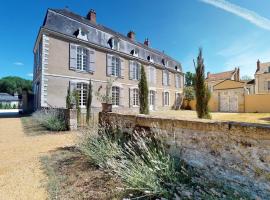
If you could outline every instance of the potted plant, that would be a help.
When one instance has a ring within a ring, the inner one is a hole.
[[[95,94],[96,95],[98,100],[101,102],[102,106],[102,112],[112,112],[112,94],[111,89],[112,91],[112,85],[115,80],[109,79],[108,78],[106,86],[106,90],[105,94],[102,94],[101,92],[102,86],[100,86],[98,90]]]

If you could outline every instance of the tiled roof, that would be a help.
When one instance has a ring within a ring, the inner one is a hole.
[[[214,88],[216,90],[224,90],[228,89],[243,88],[246,84],[245,82],[239,81],[229,80],[225,80],[215,85]]]
[[[88,37],[88,41],[95,44],[108,48],[110,48],[108,45],[108,41],[112,36],[121,39],[120,47],[119,51],[127,54],[131,54],[130,53],[132,49],[139,49],[139,53],[138,57],[147,61],[147,57],[150,56],[152,57],[154,63],[161,65],[164,58],[168,63],[168,67],[174,69],[176,67],[182,71],[181,63],[160,51],[156,50],[136,41],[131,41],[128,37],[102,25],[94,23],[87,19],[66,9],[48,9],[46,17],[44,21],[43,28],[45,28],[68,36],[75,37],[74,32],[81,28],[82,30],[86,30]]]
[[[231,79],[232,76],[235,72],[235,70],[231,70],[233,71],[229,71],[213,74],[209,74],[207,78],[209,80],[222,80]]]
[[[19,100],[18,96],[13,96],[7,93],[0,93],[0,102],[3,101],[19,101]]]

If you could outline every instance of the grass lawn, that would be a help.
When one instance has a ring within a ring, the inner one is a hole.
[[[223,120],[227,121],[246,122],[252,123],[269,124],[270,126],[270,113],[226,113],[215,112],[211,113],[213,121],[214,120]],[[170,110],[168,111],[163,111],[151,112],[151,115],[155,116],[170,117],[182,119],[197,119],[197,116],[196,111],[178,110],[180,111]]]

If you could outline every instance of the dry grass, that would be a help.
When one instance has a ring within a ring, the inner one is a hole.
[[[270,113],[226,113],[215,112],[211,113],[213,121],[214,120],[222,120],[229,121],[244,122],[255,123],[266,124],[270,124]],[[170,110],[168,111],[162,111],[152,112],[151,115],[156,116],[166,117],[170,117],[182,119],[197,119],[197,116],[196,111],[178,110],[180,111]]]
[[[59,147],[62,147],[72,145],[74,137],[73,134],[48,134],[38,135],[34,137],[30,137],[23,132],[23,127],[20,118],[0,118],[0,194],[0,199],[22,199],[20,200],[36,199],[40,200],[47,199],[47,192],[42,184],[47,178],[41,168],[40,157],[46,155],[49,151]]]

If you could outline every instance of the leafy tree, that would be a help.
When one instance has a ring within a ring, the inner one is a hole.
[[[185,77],[185,86],[189,86],[187,87],[191,86],[194,86],[194,82],[195,74],[191,72],[186,72]]]
[[[149,114],[148,97],[148,93],[149,93],[148,89],[147,80],[144,68],[144,66],[142,66],[141,69],[141,77],[138,85],[139,91],[140,110],[140,113],[143,114]]]
[[[90,123],[91,106],[92,102],[92,83],[90,79],[89,83],[88,92],[87,102],[86,109],[87,107],[86,120],[88,126]]]
[[[0,80],[0,92],[7,93],[11,94],[12,95],[17,92],[20,96],[21,95],[23,90],[32,91],[32,81],[24,79],[19,77],[13,76],[7,76],[9,77],[5,77],[1,79]]]
[[[204,61],[202,55],[202,50],[200,47],[199,52],[199,54],[197,58],[197,62],[196,65],[194,60],[194,64],[195,70],[196,72],[194,82],[195,82],[195,86],[196,102],[196,108],[197,114],[199,118],[207,118],[207,119],[211,118],[211,114],[210,116],[208,108],[208,103],[210,99],[210,92],[207,88],[206,84],[205,83],[205,70]]]
[[[187,99],[187,104],[186,109],[191,109],[190,105],[190,101],[193,100],[194,100],[195,96],[195,94],[194,87],[190,86],[186,87],[184,89],[184,97],[186,101]]]
[[[3,109],[3,105],[1,101],[0,104],[0,109]]]

